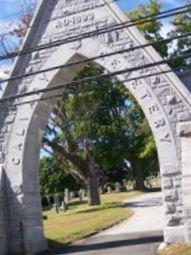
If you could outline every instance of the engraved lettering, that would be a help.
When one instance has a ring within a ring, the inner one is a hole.
[[[159,111],[159,107],[156,105],[154,105],[150,107],[149,107],[148,111],[149,109],[149,114],[152,115],[154,113]]]
[[[15,119],[15,115],[9,115],[6,119],[6,123],[9,124],[13,123]]]
[[[152,98],[152,95],[151,94],[147,89],[145,93],[141,98],[143,100],[148,98]]]
[[[61,28],[71,25],[76,25],[76,24],[78,25],[85,22],[90,21],[92,21],[94,18],[94,14],[92,13],[88,13],[90,14],[86,14],[77,16],[77,15],[73,17],[67,18],[63,19],[65,20],[57,21],[55,27],[57,28]]]
[[[43,80],[48,82],[50,80],[46,77],[48,76],[44,73],[41,75],[43,76],[39,78],[39,80]]]
[[[0,163],[4,163],[5,157],[5,156],[4,152],[0,152]]]
[[[120,61],[116,59],[114,59],[111,64],[112,67],[115,71],[120,63]]]
[[[154,122],[154,124],[156,129],[158,129],[165,126],[166,124],[166,123],[165,119],[161,119]]]
[[[170,134],[168,133],[161,139],[159,140],[162,142],[166,142],[171,143],[172,142],[170,136]]]
[[[0,134],[5,134],[8,130],[8,126],[6,125],[0,129]]]
[[[22,151],[23,145],[24,144],[20,143],[14,147],[18,150],[21,151]]]
[[[12,160],[11,160],[14,166],[15,165],[19,165],[21,161],[20,158],[12,158]]]
[[[4,147],[3,143],[0,143],[0,151],[3,151],[3,147]]]
[[[131,85],[134,90],[136,90],[139,86],[141,83],[140,81],[136,80],[135,80],[131,82]]]
[[[185,218],[191,218],[191,208],[185,208],[185,213],[184,214]]]
[[[151,77],[151,83],[156,85],[160,83],[161,81],[160,77],[158,76],[155,76]]]
[[[25,129],[22,129],[16,133],[16,136],[21,136],[21,137],[25,135]]]
[[[20,121],[28,121],[30,119],[27,117],[24,117],[20,118]]]

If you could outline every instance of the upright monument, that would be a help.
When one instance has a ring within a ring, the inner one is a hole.
[[[44,100],[27,104],[19,105],[14,103],[21,103],[27,100],[35,100],[54,95],[55,91],[41,93],[10,103],[1,104],[0,119],[0,235],[0,255],[15,254],[35,254],[46,249],[47,245],[44,237],[41,210],[41,203],[38,179],[38,170],[39,152],[42,134],[47,122],[49,115],[52,111],[57,99]],[[184,238],[191,244],[191,178],[190,171],[191,159],[190,155],[191,147],[191,93],[173,72],[155,75],[142,79],[123,82],[126,87],[133,95],[141,106],[150,125],[156,142],[159,157],[162,182],[164,209],[164,239],[167,244]],[[88,37],[85,33],[109,27],[126,21],[126,17],[111,0],[41,0],[30,29],[22,46],[22,50],[30,49],[42,45],[74,36],[81,36],[78,40],[62,43],[58,46],[44,49],[40,51],[20,56],[16,59],[11,75],[26,74],[60,65],[91,58],[96,56],[127,49],[147,43],[140,32],[134,27],[125,28]],[[2,97],[38,90],[42,88],[49,88],[72,81],[85,64],[78,64],[22,78],[8,83]],[[148,47],[97,59],[96,63],[102,66],[109,72],[113,72],[162,60],[152,47]],[[122,81],[135,77],[154,73],[169,70],[168,65],[162,65],[117,75],[118,79]]]

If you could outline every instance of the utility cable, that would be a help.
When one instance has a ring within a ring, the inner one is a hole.
[[[121,83],[125,83],[127,82],[139,80],[156,76],[173,72],[177,72],[190,70],[190,67],[186,67],[182,68],[178,68],[165,70],[144,75],[131,78],[128,78],[124,80],[114,81],[112,81],[112,83],[117,85]],[[9,106],[7,103],[8,102],[12,103],[12,102],[17,99],[12,99],[7,101],[3,103],[3,106],[1,106],[1,109],[6,109],[9,107],[15,107],[28,104],[49,100],[63,97],[63,93],[60,93],[55,95],[49,96],[47,96],[42,98],[29,100],[27,101],[16,103],[14,103]],[[64,87],[68,85],[63,83],[64,92],[71,91],[66,87],[65,89]],[[0,99],[0,104],[2,103]],[[67,84],[69,85],[71,85],[72,84]]]
[[[174,61],[178,59],[184,58],[189,58],[191,57],[191,53],[187,54],[185,54],[167,59],[168,60],[163,60],[152,63],[150,63],[140,66],[129,68],[117,71],[110,73],[106,73],[99,75],[92,76],[86,77],[82,79],[74,80],[74,81],[63,84],[60,84],[56,86],[49,88],[45,88],[33,91],[23,93],[10,96],[0,99],[0,103],[4,103],[4,102],[13,100],[30,96],[42,93],[63,89],[64,86],[68,86],[70,85],[77,84],[80,82],[86,82],[95,79],[103,77],[112,77],[117,75],[121,75],[127,73],[129,73],[137,71],[142,70],[153,67],[165,64],[169,62],[170,61]]]
[[[170,42],[170,41],[182,38],[189,36],[191,36],[191,32],[187,33],[169,38],[165,39],[162,39],[158,41],[144,44],[145,45],[140,45],[126,49],[108,53],[96,56],[91,58],[78,61],[75,61],[70,63],[59,65],[53,67],[40,70],[34,72],[28,73],[23,74],[10,77],[11,78],[3,79],[0,82],[1,83],[3,83],[12,81],[28,77],[42,73],[42,74],[48,72],[58,69],[75,66],[75,65],[86,64],[99,59],[125,53],[131,52],[134,50],[136,50],[144,48],[151,46],[153,46],[159,43]],[[165,61],[169,61],[167,60],[162,60]]]
[[[89,32],[83,33],[79,35],[75,35],[64,39],[56,40],[50,43],[43,44],[35,47],[23,50],[19,50],[15,52],[12,52],[7,55],[0,56],[0,60],[2,60],[31,53],[47,49],[70,43],[89,38],[107,33],[113,32],[122,29],[127,28],[138,25],[143,24],[147,22],[155,21],[157,19],[161,19],[176,15],[185,13],[191,10],[191,4],[186,6],[187,9],[185,10],[177,11],[173,13],[166,13],[168,12],[172,12],[172,10],[174,10],[178,9],[178,8],[171,9],[167,11],[160,13],[165,13],[165,15],[159,16],[159,14],[153,15],[148,15],[145,19],[145,17],[141,19],[137,19],[110,26],[100,29],[93,30]],[[180,8],[185,8],[185,7],[179,7],[180,10]]]

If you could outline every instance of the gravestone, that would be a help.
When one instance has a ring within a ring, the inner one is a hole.
[[[65,189],[65,194],[64,192],[65,196],[65,202],[68,204],[70,200],[70,193],[68,189]]]
[[[115,192],[119,193],[120,191],[121,193],[122,189],[121,184],[117,182],[116,184],[115,182]]]
[[[110,186],[107,187],[107,192],[108,194],[112,193],[112,190]]]
[[[84,198],[83,194],[83,190],[81,188],[78,193],[79,197],[80,203],[83,203],[83,196]]]
[[[53,209],[55,213],[59,213],[59,197],[56,193],[54,196],[54,200]]]
[[[61,204],[60,209],[61,211],[65,212],[69,209],[68,208],[67,204],[64,199]]]

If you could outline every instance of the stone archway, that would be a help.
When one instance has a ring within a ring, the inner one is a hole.
[[[38,180],[38,164],[40,141],[44,127],[55,103],[54,99],[47,101],[41,101],[16,107],[14,106],[4,107],[0,114],[1,123],[0,138],[0,225],[0,236],[2,241],[0,245],[0,255],[11,254],[36,253],[45,249],[47,245],[43,233],[40,198]],[[191,106],[190,93],[174,73],[157,75],[147,78],[123,83],[133,95],[141,106],[150,125],[156,142],[159,158],[162,181],[165,221],[164,232],[165,242],[173,242],[186,237],[190,242],[190,230],[191,206],[189,200],[189,190],[188,186],[191,182],[189,178],[189,156],[186,151],[190,143],[191,129],[190,125],[191,115]],[[126,20],[125,16],[118,10],[117,6],[109,1],[80,1],[76,0],[74,4],[65,0],[56,0],[53,5],[50,0],[40,2],[37,12],[33,21],[33,25],[26,38],[22,50],[38,45],[75,34],[80,34],[84,31],[119,23]],[[144,44],[145,40],[137,30],[133,27],[90,38],[84,39],[19,57],[16,62],[12,72],[12,77],[21,71],[27,73],[61,64],[65,64],[84,59],[88,59],[104,53],[111,52],[121,49],[126,49],[136,45]],[[61,83],[71,82],[84,65],[76,65],[45,73],[31,76],[7,84],[3,97],[24,92],[36,90],[40,88],[49,88]],[[152,48],[143,49],[99,59],[96,62],[110,72],[154,62],[161,59]],[[122,81],[128,78],[140,76],[143,72],[147,74],[170,69],[167,65],[154,67],[144,70],[118,75],[117,78]],[[56,19],[66,9],[74,14]],[[38,94],[27,98],[30,100],[43,98],[45,94]],[[83,14],[75,12],[79,8]],[[56,92],[48,92],[52,96]],[[80,25],[81,30],[77,29]]]

